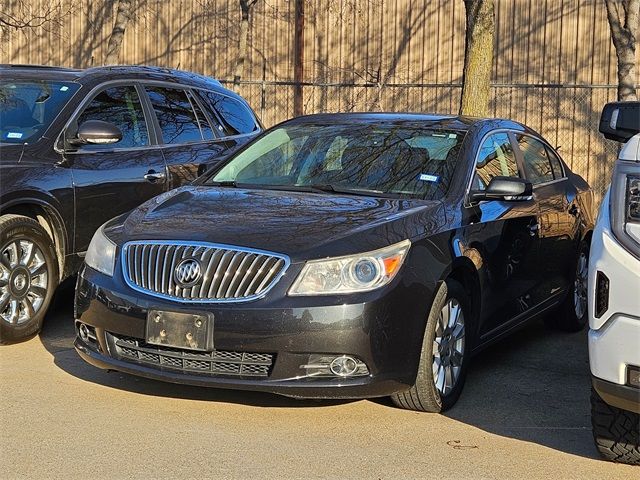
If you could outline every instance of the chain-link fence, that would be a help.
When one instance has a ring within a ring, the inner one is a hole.
[[[616,86],[608,85],[545,85],[501,84],[492,86],[491,115],[520,121],[542,134],[550,143],[559,148],[559,152],[571,169],[585,178],[592,186],[598,198],[603,197],[610,180],[611,169],[619,148],[617,143],[605,140],[598,130],[600,112],[605,103],[616,100]],[[458,110],[461,92],[461,84],[385,84],[305,83],[303,87],[303,97],[304,113],[370,111],[401,111],[455,114]],[[235,89],[249,101],[267,127],[293,116],[295,83],[288,81],[242,81]],[[228,87],[233,88],[233,82],[222,80]]]

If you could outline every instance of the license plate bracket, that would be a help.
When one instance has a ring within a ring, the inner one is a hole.
[[[159,310],[149,310],[147,315],[146,330],[146,342],[150,344],[183,349],[202,351],[213,351],[213,315],[208,313],[188,313]]]

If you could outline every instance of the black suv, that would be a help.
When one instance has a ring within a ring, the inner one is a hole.
[[[213,79],[188,72],[141,66],[104,67],[79,70],[53,67],[4,65],[0,70],[0,342],[14,341],[38,331],[53,293],[59,282],[77,271],[93,233],[106,220],[132,209],[152,197],[188,182],[261,131],[261,125],[246,102]]]

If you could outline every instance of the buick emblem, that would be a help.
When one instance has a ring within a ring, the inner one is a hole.
[[[185,288],[193,286],[201,279],[202,274],[199,261],[193,258],[188,258],[179,263],[174,270],[174,278],[178,286]]]

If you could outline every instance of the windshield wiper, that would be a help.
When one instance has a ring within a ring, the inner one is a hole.
[[[316,184],[292,185],[239,183],[232,180],[226,180],[222,181],[212,181],[207,184],[211,186],[239,188],[253,188],[270,190],[291,191],[315,193],[337,193],[351,195],[372,196],[372,195],[388,197],[392,196],[380,190],[355,188],[346,188],[337,186],[330,184]]]
[[[208,183],[208,185],[213,186],[225,187],[229,187],[238,188],[238,185],[236,181],[232,180],[226,180],[224,181],[212,181]]]
[[[357,188],[346,188],[337,186],[330,184],[310,184],[308,185],[304,185],[304,187],[308,187],[310,190],[314,191],[338,193],[369,196],[374,195],[379,195],[386,196],[384,192],[380,190]]]

